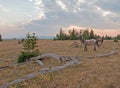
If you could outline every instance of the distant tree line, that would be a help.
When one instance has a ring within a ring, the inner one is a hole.
[[[95,39],[99,37],[103,37],[103,39],[107,40],[111,40],[114,38],[110,36],[105,35],[107,36],[101,36],[94,33],[93,29],[89,30],[90,29],[82,30],[83,29],[79,30],[79,31],[74,29],[74,28],[69,30],[67,33],[62,30],[62,27],[59,32],[60,33],[57,33],[55,38],[53,39],[56,40],[79,40],[81,36],[83,39]],[[120,40],[120,35],[115,36],[117,37],[113,37]]]
[[[0,41],[2,41],[2,35],[0,33]]]

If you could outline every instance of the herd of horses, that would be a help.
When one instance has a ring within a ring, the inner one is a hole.
[[[94,39],[86,40],[82,38],[80,38],[80,40],[84,47],[84,50],[87,51],[87,49],[88,51],[87,46],[92,45],[93,45],[94,49],[95,52],[96,50],[96,46],[100,47],[103,43],[103,38],[101,36],[100,38]]]

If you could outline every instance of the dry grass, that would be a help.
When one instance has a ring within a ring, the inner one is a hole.
[[[65,69],[61,71],[43,75],[39,76],[36,78],[25,81],[14,86],[15,87],[11,86],[11,88],[120,88],[120,50],[117,54],[107,57],[98,58],[90,59],[84,59],[80,61],[82,63],[80,64],[70,68]],[[83,49],[83,47],[73,48],[70,45],[75,41],[61,41],[43,40],[39,40],[38,43],[39,49],[41,53],[54,53],[60,55],[79,56],[84,57],[104,53],[112,51],[114,49],[120,49],[120,41],[117,43],[112,42],[114,41],[105,41],[103,45],[101,47],[97,48],[97,51],[93,51],[93,47],[89,46],[88,49],[88,51],[86,53]],[[10,68],[2,70],[0,70],[0,86],[6,83],[14,80],[27,74],[34,72],[39,69],[41,69],[45,67],[52,67],[56,66],[61,65],[61,63],[51,58],[49,60],[47,59],[44,60],[44,66],[40,66],[36,63],[35,62],[22,65],[18,66],[14,66]],[[17,59],[17,57],[19,53],[22,49],[22,47],[20,44],[19,45],[17,40],[5,40],[7,41],[0,42],[0,67],[3,66],[5,66],[9,64],[15,63]]]

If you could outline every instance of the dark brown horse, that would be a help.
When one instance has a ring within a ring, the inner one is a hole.
[[[104,38],[100,37],[96,39],[98,41],[98,45],[101,46],[103,43],[103,39]]]
[[[94,51],[96,51],[96,45],[99,46],[98,41],[99,40],[92,39],[88,40],[80,39],[81,42],[84,46],[84,50],[87,51],[87,46],[92,45],[94,46]]]

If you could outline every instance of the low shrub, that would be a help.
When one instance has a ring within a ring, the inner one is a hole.
[[[116,38],[112,41],[117,42],[118,42],[118,39]]]
[[[32,52],[21,52],[19,56],[18,57],[17,62],[20,63],[27,61],[32,57],[35,57],[41,54],[38,52],[40,51],[36,50]]]

